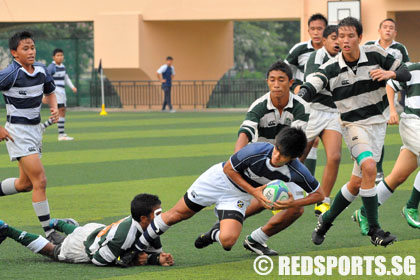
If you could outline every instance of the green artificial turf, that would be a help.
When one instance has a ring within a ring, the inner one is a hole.
[[[70,112],[66,115],[66,133],[75,137],[75,141],[57,142],[57,126],[49,127],[44,135],[42,160],[48,180],[47,194],[50,205],[52,217],[72,217],[81,223],[98,222],[109,224],[129,214],[129,203],[135,194],[146,192],[159,195],[164,210],[169,209],[181,198],[194,180],[211,165],[228,159],[233,150],[239,126],[245,116],[245,112],[178,112],[174,114],[155,112],[114,112],[104,117],[95,112]],[[225,252],[217,243],[202,250],[195,249],[193,244],[196,237],[210,228],[216,219],[212,208],[207,208],[191,219],[176,225],[162,236],[164,250],[173,254],[176,264],[169,268],[150,266],[123,269],[116,267],[96,267],[91,264],[70,264],[54,262],[44,257],[35,254],[9,238],[0,245],[0,279],[237,279],[320,279],[320,276],[279,276],[276,269],[268,276],[258,276],[253,269],[254,255],[242,248],[242,241],[246,235],[264,224],[273,215],[266,211],[247,220],[238,242],[230,252]],[[420,231],[410,228],[401,216],[400,212],[410,194],[415,172],[379,210],[381,226],[398,236],[398,242],[386,248],[372,246],[368,238],[360,235],[357,225],[350,219],[352,212],[362,204],[359,198],[337,218],[324,243],[320,246],[314,246],[310,239],[311,233],[316,224],[312,206],[306,207],[304,215],[289,228],[269,240],[267,244],[284,256],[384,256],[388,259],[387,268],[391,269],[390,259],[394,256],[414,256],[420,262]],[[0,218],[15,227],[41,235],[42,231],[31,204],[31,192],[0,198]],[[384,168],[385,174],[389,174],[398,155],[401,142],[397,127],[389,126],[387,135]],[[10,161],[3,141],[0,145],[0,180],[18,175],[17,163]],[[353,164],[343,143],[342,163],[332,195],[349,179]],[[320,180],[325,162],[323,147],[319,146],[316,176]],[[377,279],[379,276],[348,276],[342,279]],[[340,279],[339,272],[335,269],[329,279]],[[399,279],[410,279],[403,274]],[[277,258],[273,258],[274,264],[278,264]],[[384,276],[385,280],[396,276]],[[44,120],[48,111],[43,111]],[[6,113],[1,109],[0,117]]]

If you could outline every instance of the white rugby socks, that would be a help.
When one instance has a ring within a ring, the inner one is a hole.
[[[8,178],[0,182],[0,196],[12,195],[18,193],[18,192],[15,187],[15,180],[18,178]]]

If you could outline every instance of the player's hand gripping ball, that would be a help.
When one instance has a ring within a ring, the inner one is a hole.
[[[287,200],[289,197],[288,192],[290,191],[284,181],[280,180],[275,180],[270,182],[269,182],[266,187],[263,191],[263,195],[269,200],[273,203],[274,202],[280,200],[280,201]]]

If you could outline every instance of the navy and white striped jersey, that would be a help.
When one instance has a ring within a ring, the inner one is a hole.
[[[5,101],[7,112],[7,121],[11,123],[20,124],[27,124],[34,125],[39,124],[41,119],[40,115],[40,111],[42,103],[43,94],[47,95],[53,93],[56,87],[55,86],[53,78],[49,75],[45,65],[35,62],[33,65],[34,69],[34,73],[29,73],[23,68],[21,64],[14,60],[11,64],[0,72],[0,91],[2,91]]]
[[[317,190],[319,186],[319,182],[314,178],[306,167],[297,159],[295,159],[283,166],[277,167],[272,166],[270,162],[274,147],[272,144],[265,142],[259,142],[255,143],[249,144],[230,157],[230,162],[234,170],[240,174],[251,186],[256,187],[266,184],[273,180],[279,179],[285,182],[292,182],[296,184],[308,193],[311,193]],[[243,191],[242,189],[231,180],[233,184]]]
[[[56,85],[58,91],[65,92],[65,85],[67,84],[70,88],[74,88],[74,86],[66,72],[66,69],[64,64],[57,65],[54,61],[49,65],[48,65],[47,69],[49,73],[53,78]]]

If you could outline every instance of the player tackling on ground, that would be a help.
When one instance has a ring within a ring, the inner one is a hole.
[[[338,23],[338,37],[341,53],[321,66],[318,71],[302,85],[299,94],[306,100],[310,101],[316,93],[326,87],[331,93],[340,113],[344,139],[355,162],[351,178],[336,195],[330,210],[319,216],[318,223],[312,235],[312,241],[318,246],[324,241],[326,233],[332,225],[333,220],[360,194],[366,210],[366,214],[370,229],[368,234],[372,243],[376,245],[386,246],[396,240],[396,237],[381,229],[378,219],[377,191],[375,186],[376,170],[376,163],[379,159],[384,141],[389,110],[385,89],[385,80],[392,79],[400,81],[407,81],[412,77],[404,64],[376,46],[359,46],[362,39],[362,25],[356,18],[348,17]]]
[[[9,47],[14,60],[8,67],[0,72],[0,89],[3,93],[5,100],[7,112],[7,121],[4,128],[0,126],[0,141],[7,140],[6,145],[11,161],[18,160],[19,170],[19,178],[7,178],[0,182],[0,196],[14,195],[20,192],[27,192],[32,191],[32,205],[48,239],[56,244],[61,242],[64,237],[55,232],[49,225],[50,217],[49,204],[46,195],[46,187],[47,183],[44,169],[40,159],[42,143],[42,130],[40,124],[41,119],[40,114],[43,95],[50,108],[52,121],[56,122],[58,117],[56,97],[54,93],[55,87],[53,79],[48,73],[45,65],[35,62],[36,52],[35,43],[31,33],[27,32],[18,32],[9,39]]]
[[[155,218],[135,245],[138,251],[143,251],[157,238],[175,224],[190,218],[204,208],[214,204],[220,222],[215,225],[209,232],[199,237],[194,244],[198,248],[202,248],[214,242],[220,243],[225,250],[230,250],[236,242],[241,232],[246,209],[254,197],[267,208],[273,208],[267,204],[271,202],[261,193],[266,184],[275,179],[282,179],[281,171],[287,165],[302,164],[295,158],[302,154],[307,144],[306,137],[302,130],[294,128],[284,128],[276,138],[275,145],[268,143],[251,143],[230,157],[228,161],[216,164],[203,173],[191,186],[174,207]],[[313,189],[307,189],[308,192],[312,192],[318,188],[319,183],[314,180],[311,185]],[[299,188],[291,188],[291,193],[295,193]],[[316,196],[321,200],[322,194]],[[273,207],[277,207],[276,202]]]
[[[103,266],[115,264],[119,257],[125,254],[146,229],[155,216],[160,214],[161,210],[161,202],[157,196],[148,194],[140,194],[135,196],[131,203],[131,215],[107,226],[102,224],[94,223],[89,223],[83,226],[79,226],[73,219],[52,219],[50,225],[51,226],[67,235],[62,244],[58,245],[54,245],[41,236],[16,229],[6,224],[4,221],[0,220],[0,244],[8,237],[12,239],[26,247],[32,251],[52,258],[57,261],[73,263],[92,263],[98,266]],[[174,264],[173,258],[171,254],[162,252],[162,247],[159,239],[124,266],[133,265],[141,265],[150,264],[155,265],[170,266]]]

